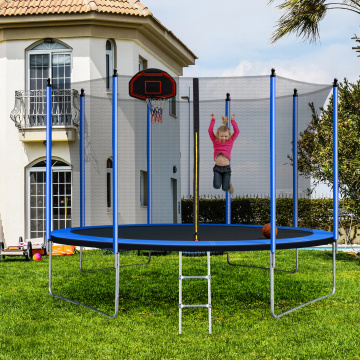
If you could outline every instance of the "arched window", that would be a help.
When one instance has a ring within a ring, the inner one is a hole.
[[[51,80],[53,89],[71,89],[71,67],[72,63],[71,58],[71,48],[63,43],[60,42],[53,39],[44,39],[43,42],[36,44],[28,49],[27,54],[27,90],[44,90],[46,87],[46,82],[49,77]]]
[[[107,161],[107,173],[106,171],[107,176],[106,180],[107,196],[107,209],[108,211],[112,211],[112,182],[113,166],[113,162],[111,158],[108,158]]]
[[[59,95],[53,98],[54,105],[56,108],[56,115],[53,120],[53,125],[68,125],[71,120],[71,99],[64,90],[71,91],[72,49],[63,43],[52,39],[47,38],[41,42],[35,44],[27,50],[27,57],[26,86],[29,96],[29,100],[27,103],[27,111],[29,115],[29,122],[30,126],[45,126],[44,117],[46,107],[45,100],[45,96],[39,96],[38,91],[42,91],[46,89],[47,79],[50,78],[53,90],[60,90]]]
[[[27,168],[27,223],[26,230],[28,239],[32,239],[39,238],[44,239],[46,229],[45,225],[46,219],[45,199],[46,193],[46,160],[41,160]],[[52,230],[60,229],[70,227],[72,223],[72,173],[70,165],[61,160],[52,159],[52,179],[53,183],[52,190]]]
[[[114,65],[114,45],[112,41],[107,39],[106,44],[106,87],[107,91],[112,91],[112,76]]]

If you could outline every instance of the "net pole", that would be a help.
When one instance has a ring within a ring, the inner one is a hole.
[[[275,69],[272,69],[270,79],[270,224],[271,228],[270,245],[270,305],[271,313],[274,314],[275,294],[274,295],[275,289],[274,281],[275,263],[276,239],[276,161],[276,151],[275,121],[275,79],[276,81]]]
[[[334,240],[338,241],[339,229],[339,182],[338,159],[338,83],[337,79],[334,79],[333,88],[333,236]]]
[[[199,145],[199,79],[194,77],[193,82],[193,114],[194,128],[193,132],[194,140],[194,187],[193,210],[194,239],[195,241],[199,241],[199,168],[200,164],[199,153],[200,146]]]
[[[85,227],[85,145],[84,141],[85,137],[85,94],[84,89],[81,89],[80,100],[80,108],[79,131],[79,147],[80,169],[80,227]],[[80,269],[82,272],[83,249],[80,245]]]
[[[188,144],[188,152],[189,150],[188,159],[188,195],[190,199],[191,191],[191,174],[190,176],[191,172],[191,115],[190,92],[190,86],[189,86],[188,105],[188,124],[189,128],[188,137],[189,137]]]
[[[276,249],[276,138],[275,115],[275,88],[276,78],[275,69],[273,69],[270,78],[270,214],[271,236],[271,253],[275,253]]]
[[[231,224],[231,194],[227,191],[225,195],[225,201],[226,215],[225,213],[226,219],[226,224]],[[231,132],[231,128],[230,113],[231,113],[230,108],[230,99],[231,101],[230,94],[228,93],[226,94],[225,107],[225,116],[226,116],[228,120],[227,125]],[[230,164],[231,166],[231,161]]]
[[[147,224],[152,224],[153,221],[152,216],[153,215],[152,210],[153,205],[152,190],[152,120],[151,109],[149,104],[147,104]]]
[[[112,108],[112,135],[113,169],[113,251],[116,255],[118,252],[118,75],[116,69],[114,69],[113,80],[113,85]]]
[[[46,95],[46,237],[47,241],[51,241],[52,206],[51,202],[52,194],[52,171],[51,167],[52,163],[52,89],[50,79],[47,80]]]
[[[81,89],[80,100],[80,110],[79,133],[80,167],[80,227],[85,227],[85,141],[84,143],[85,137],[85,93],[84,89]]]
[[[294,89],[293,100],[293,226],[298,228],[298,94],[297,89]]]

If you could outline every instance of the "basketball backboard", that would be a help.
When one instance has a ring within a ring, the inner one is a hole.
[[[132,97],[142,99],[153,98],[170,98],[176,96],[176,83],[174,79],[167,73],[165,71],[153,68],[149,68],[141,71],[136,74],[132,78],[129,83],[129,95]]]

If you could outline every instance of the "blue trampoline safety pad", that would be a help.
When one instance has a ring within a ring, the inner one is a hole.
[[[140,224],[136,225],[118,225],[118,243],[119,249],[130,250],[151,250],[174,251],[245,251],[270,250],[270,239],[265,238],[262,234],[262,225],[235,225],[213,224],[199,224],[199,241],[194,241],[193,224]],[[73,228],[62,229],[51,232],[51,242],[61,244],[100,248],[113,248],[113,226],[93,226],[93,227]],[[287,227],[278,227],[278,233],[276,239],[276,249],[285,249],[299,248],[329,244],[335,241],[331,232],[321,230]]]

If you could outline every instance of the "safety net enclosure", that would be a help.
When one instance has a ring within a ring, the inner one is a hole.
[[[221,119],[225,114],[226,96],[230,94],[230,113],[235,114],[240,133],[234,143],[231,155],[231,179],[234,189],[233,196],[266,197],[270,196],[270,122],[269,113],[270,105],[269,76],[252,76],[228,78],[199,78],[200,122],[199,138],[200,150],[199,196],[225,196],[223,189],[213,189],[214,150],[208,131],[212,112],[216,119],[214,131],[222,124]],[[166,101],[162,124],[152,124],[152,223],[181,223],[181,198],[193,196],[194,153],[193,130],[193,78],[181,78],[177,81],[177,96]],[[85,100],[84,168],[85,172],[85,226],[112,225],[112,94],[106,89],[106,78],[72,84],[80,92],[84,88]],[[118,125],[119,217],[119,224],[147,223],[148,174],[147,139],[147,106],[145,101],[129,98],[129,76],[118,76]],[[293,196],[293,167],[288,156],[292,157],[293,98],[294,88],[298,93],[298,134],[304,130],[311,120],[310,102],[318,109],[323,106],[330,93],[331,85],[310,84],[276,76],[276,196]],[[72,226],[80,226],[80,151],[78,138],[69,148],[73,179],[72,183],[73,191],[71,208]],[[298,194],[304,196],[312,181],[299,175]]]

